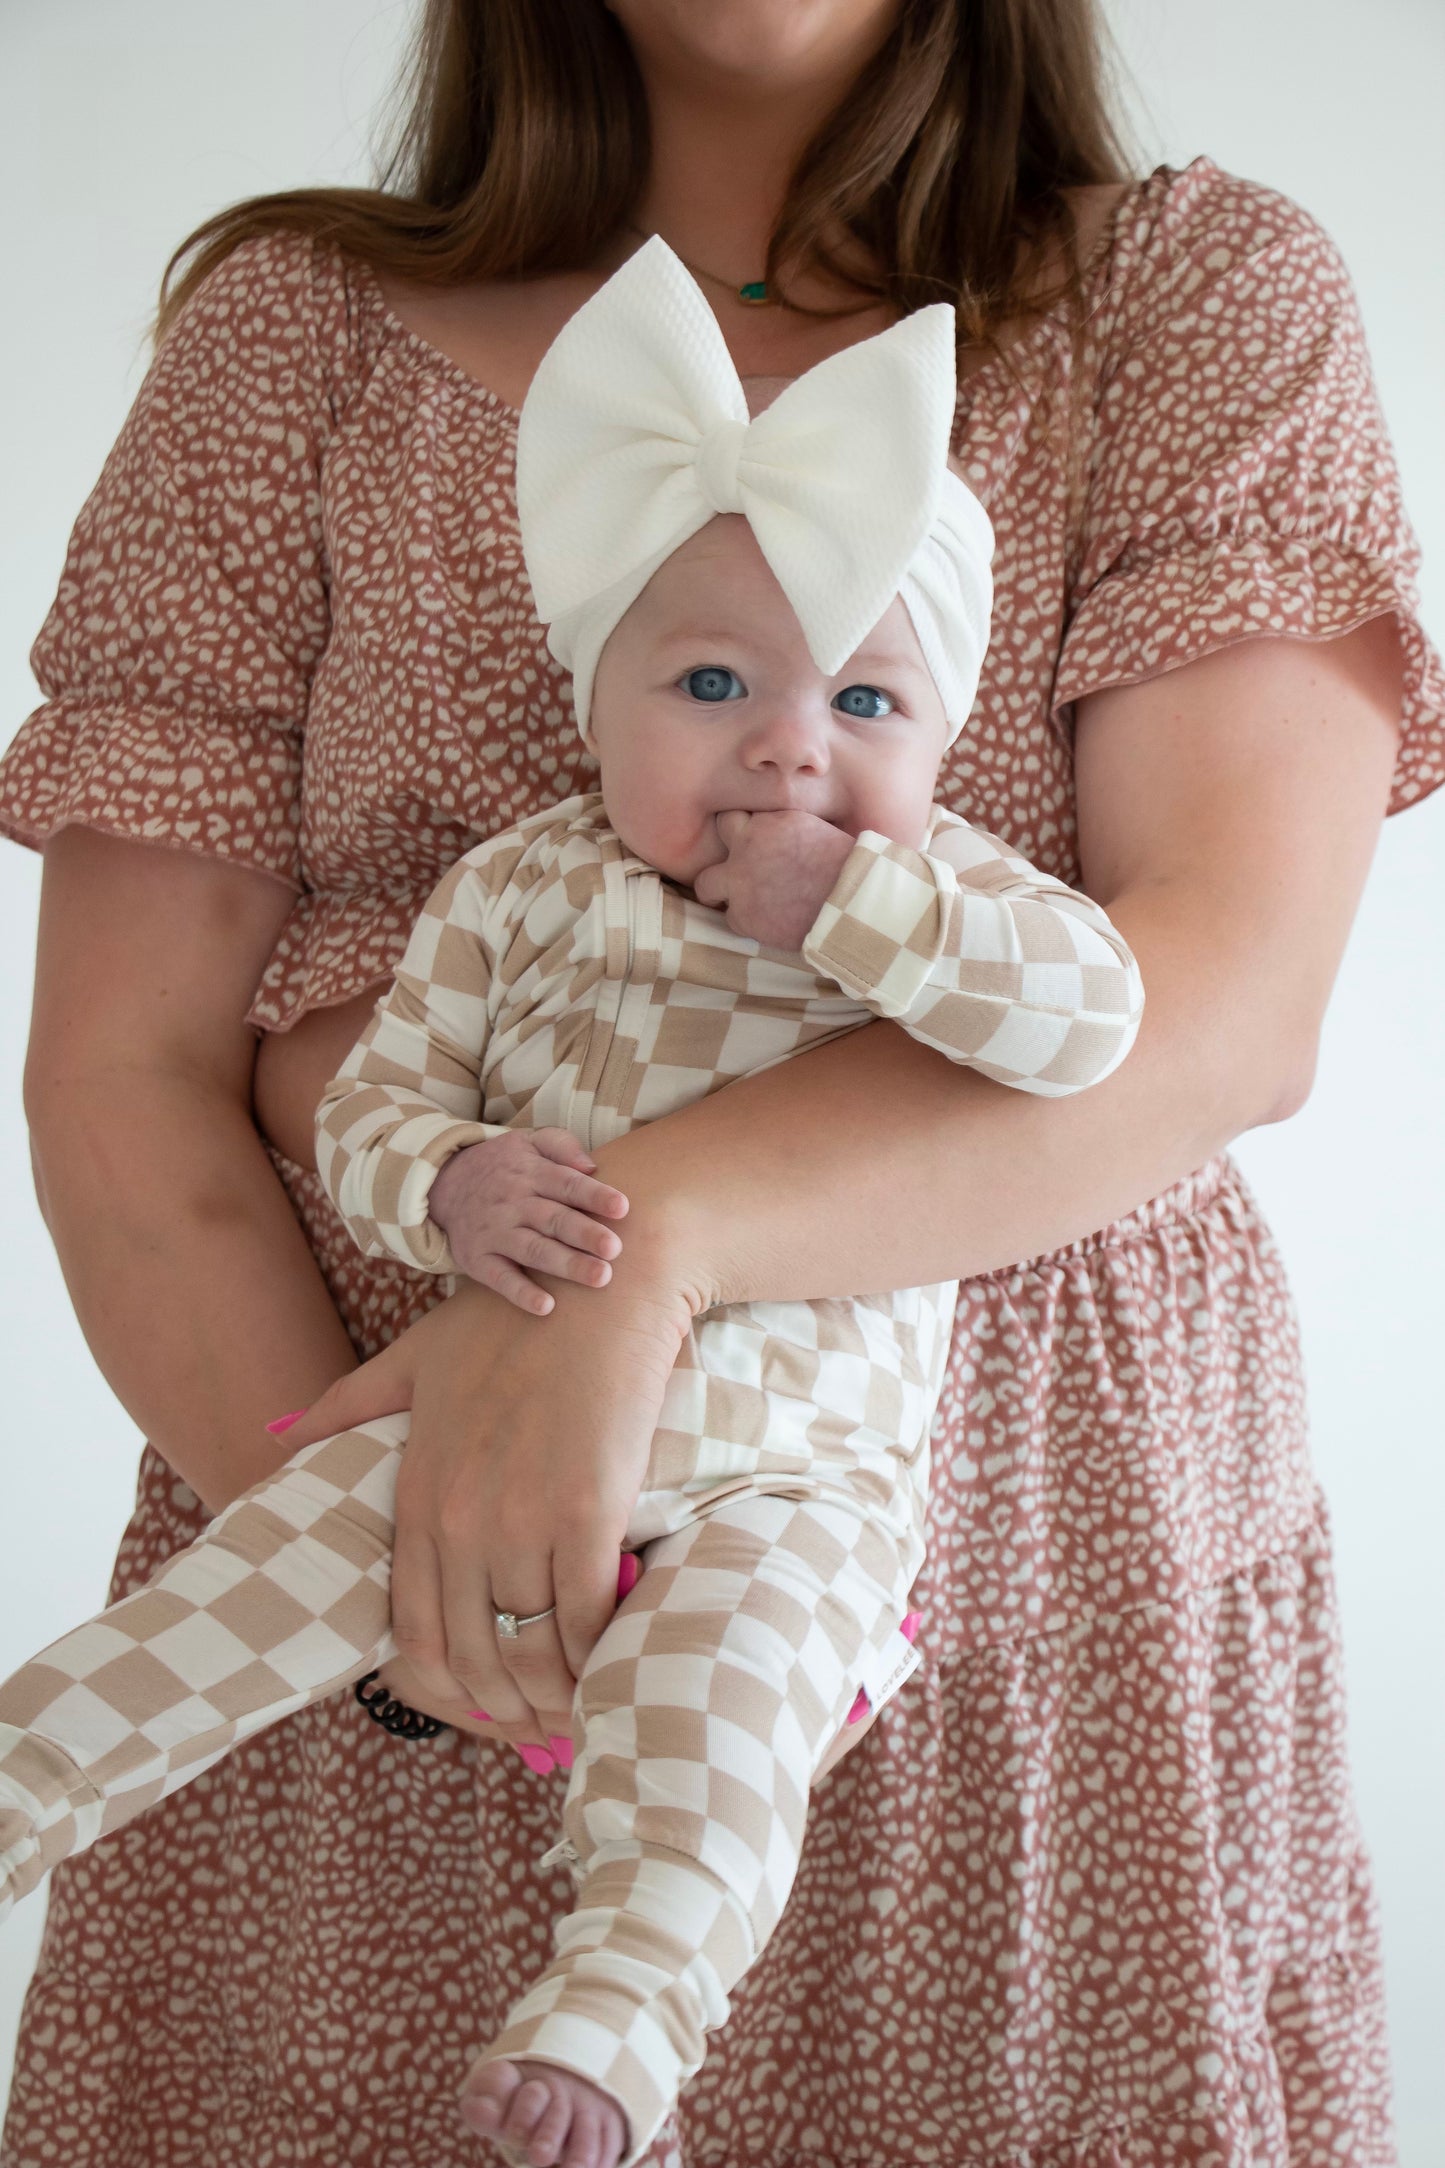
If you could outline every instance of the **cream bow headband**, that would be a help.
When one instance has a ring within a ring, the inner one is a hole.
[[[571,317],[542,359],[521,411],[516,444],[516,491],[526,565],[552,654],[572,672],[578,725],[586,736],[594,671],[606,639],[659,565],[718,512],[741,512],[799,621],[815,664],[835,675],[896,596],[901,595],[946,708],[952,743],[972,707],[988,637],[993,531],[983,507],[946,464],[956,398],[954,310],[932,305],[815,365],[753,419],[713,311],[676,255],[654,235]]]

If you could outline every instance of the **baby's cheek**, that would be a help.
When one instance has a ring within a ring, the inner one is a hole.
[[[724,862],[728,854],[717,834],[715,821],[710,818],[697,824],[689,831],[686,847],[679,850],[677,863],[681,870],[674,876],[684,885],[690,886],[701,872]]]
[[[718,838],[715,820],[710,813],[686,805],[670,804],[664,808],[654,803],[645,826],[646,841],[634,840],[632,847],[667,877],[687,887],[705,867],[718,863],[726,854]]]
[[[926,832],[937,777],[930,771],[927,777],[897,778],[890,787],[875,788],[868,796],[855,827],[855,834],[870,829],[908,847],[919,848]]]
[[[709,806],[691,794],[671,793],[665,806],[657,808],[652,830],[658,847],[654,863],[680,880],[688,880],[705,866],[716,863],[726,854],[718,836],[715,816]]]

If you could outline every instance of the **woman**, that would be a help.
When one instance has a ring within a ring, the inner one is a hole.
[[[2,825],[46,854],[28,1089],[42,1202],[96,1359],[151,1442],[111,1594],[119,1595],[271,1465],[361,1414],[412,1405],[393,1598],[409,1662],[388,1668],[391,1691],[456,1727],[423,1744],[389,1739],[346,1696],[278,1728],[57,1876],[5,2126],[6,2163],[474,2161],[452,2097],[469,2055],[544,1956],[563,1887],[538,1874],[561,1788],[491,1742],[546,1738],[615,1586],[615,1551],[681,1319],[714,1302],[965,1278],[940,1431],[924,1612],[930,1664],[819,1794],[794,1903],[680,2113],[681,2160],[1142,2164],[1392,2158],[1373,1907],[1349,1798],[1325,1508],[1310,1479],[1288,1290],[1228,1142],[1297,1108],[1380,820],[1445,779],[1443,685],[1413,616],[1413,554],[1340,260],[1304,213],[1204,161],[1129,183],[1111,151],[1084,8],[923,5],[458,0],[431,8],[418,80],[411,198],[282,198],[210,236],[70,557],[34,661],[48,700],[0,765]],[[999,532],[994,646],[950,779],[957,806],[1103,902],[1139,956],[1150,1005],[1130,1062],[1080,1102],[1023,1106],[876,1027],[634,1133],[599,1158],[632,1207],[607,1291],[556,1282],[553,1315],[530,1325],[482,1288],[430,1309],[428,1285],[347,1251],[311,1167],[311,1110],[365,1018],[436,873],[472,841],[586,780],[516,557],[510,462],[516,404],[557,325],[654,229],[703,274],[741,373],[774,384],[942,291],[965,315],[957,455]],[[557,1617],[500,1647],[491,1614],[555,1605]]]

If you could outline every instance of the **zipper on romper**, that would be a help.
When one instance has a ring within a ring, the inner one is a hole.
[[[598,1140],[593,1134],[592,1111],[616,1032],[617,1021],[632,964],[633,946],[621,844],[610,834],[601,840],[602,892],[592,909],[600,910],[603,971],[592,1006],[592,1021],[560,1120],[590,1150]]]
[[[603,861],[604,901],[605,977],[596,1006],[596,1022],[575,1089],[577,1118],[568,1123],[590,1148],[606,1138],[592,1134],[594,1110],[600,1105],[613,1115],[630,1116],[637,1081],[633,1072],[660,965],[662,909],[660,876],[619,847]]]

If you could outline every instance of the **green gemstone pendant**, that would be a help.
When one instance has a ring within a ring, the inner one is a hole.
[[[752,305],[765,305],[768,300],[765,280],[758,280],[743,284],[738,290],[738,299],[744,303]]]

